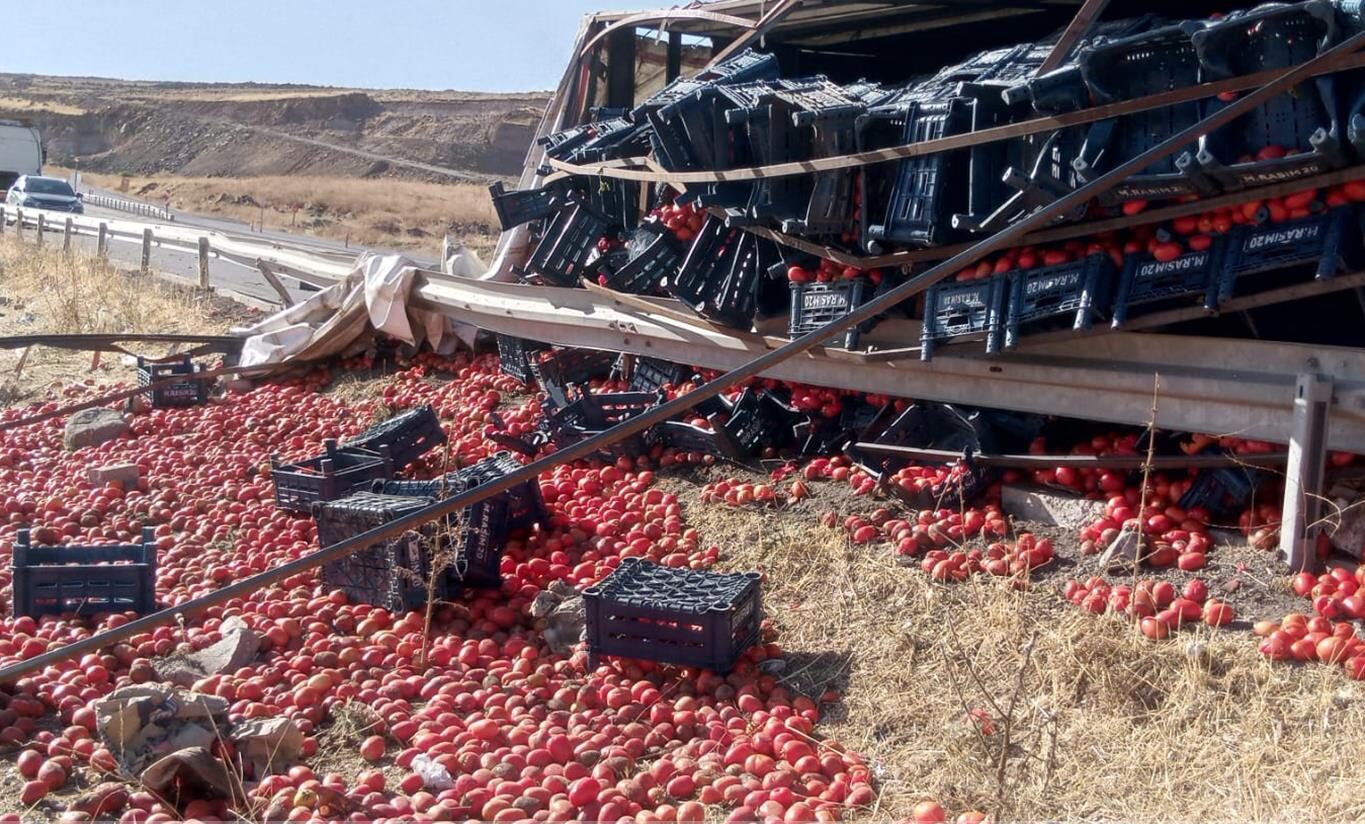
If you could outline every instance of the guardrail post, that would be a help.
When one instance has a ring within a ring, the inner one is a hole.
[[[210,243],[208,237],[200,237],[198,240],[198,252],[199,284],[200,288],[206,290],[210,289],[210,274],[209,259]]]
[[[0,236],[3,236],[6,226],[6,218],[7,220],[6,210],[4,206],[0,204]]]
[[[140,271],[144,274],[148,274],[150,270],[150,258],[152,242],[152,230],[146,227],[143,231],[141,253],[141,262]]]
[[[23,238],[23,222],[24,218],[22,209],[16,209],[16,235],[21,242]]]
[[[102,259],[107,258],[108,248],[108,228],[106,223],[101,222],[98,228],[96,254]]]
[[[69,255],[71,251],[71,243],[73,231],[73,218],[67,217],[65,221],[63,232],[63,253]]]
[[[1325,467],[1328,419],[1333,392],[1332,381],[1315,374],[1304,374],[1299,377],[1295,391],[1282,514],[1280,549],[1283,558],[1293,571],[1316,571],[1320,566],[1317,550],[1317,537],[1321,532],[1322,490]]]
[[[45,219],[45,215],[40,211],[37,217],[36,232],[36,244],[38,247],[42,247],[44,243]]]

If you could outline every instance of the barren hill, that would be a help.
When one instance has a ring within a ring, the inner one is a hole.
[[[18,117],[34,123],[42,131],[50,163],[95,171],[141,175],[164,173],[205,177],[230,176],[304,175],[322,177],[398,177],[449,181],[449,175],[389,162],[390,158],[454,170],[476,180],[517,175],[548,95],[544,93],[488,94],[454,91],[367,90],[291,85],[167,83],[0,73],[0,118]]]

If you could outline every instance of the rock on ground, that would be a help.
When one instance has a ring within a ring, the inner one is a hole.
[[[130,430],[130,425],[119,412],[105,408],[96,408],[75,412],[69,417],[64,436],[64,445],[67,450],[72,451],[89,446],[95,446],[122,436]]]

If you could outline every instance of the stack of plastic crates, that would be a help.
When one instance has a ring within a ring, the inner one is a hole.
[[[1095,104],[1107,104],[1197,85],[1202,79],[1201,64],[1192,37],[1204,24],[1190,21],[1115,40],[1099,42],[1083,50],[1077,60]],[[1192,101],[1148,110],[1092,124],[1075,165],[1079,178],[1086,183],[1200,121],[1209,105],[1203,101]],[[1133,200],[1158,200],[1217,193],[1217,187],[1195,162],[1196,145],[1190,145],[1185,151],[1162,159],[1108,191],[1100,200],[1105,204]]]
[[[725,118],[736,134],[744,134],[753,163],[764,166],[808,159],[813,153],[811,130],[796,127],[790,102],[777,96],[775,89],[795,91],[814,81],[777,81],[750,100],[736,101],[737,105],[726,111]],[[747,201],[727,210],[727,222],[733,226],[803,219],[810,204],[813,179],[810,175],[788,175],[780,177],[761,179],[752,183]],[[730,92],[735,95],[742,90],[736,89]]]
[[[786,103],[790,109],[793,125],[802,130],[809,130],[811,154],[806,159],[833,157],[851,153],[856,149],[855,127],[857,120],[866,110],[866,104],[860,99],[847,95],[841,87],[829,82],[815,82],[803,87],[777,91],[773,97]],[[812,176],[810,197],[803,214],[782,221],[782,230],[787,233],[806,234],[843,234],[854,226],[854,186],[857,171],[851,168],[817,172]]]
[[[1204,171],[1227,192],[1304,178],[1345,166],[1349,161],[1341,136],[1334,77],[1330,75],[1306,81],[1268,101],[1201,139],[1197,158]],[[1333,4],[1324,0],[1287,4],[1269,3],[1247,11],[1233,13],[1195,33],[1192,39],[1208,80],[1289,68],[1312,58],[1339,41],[1341,34]],[[1268,150],[1277,156],[1260,156]]]
[[[397,613],[421,608],[427,601],[432,555],[430,545],[435,539],[433,529],[429,527],[421,530],[410,530],[395,538],[386,539],[339,559],[323,565],[321,575],[324,586],[345,592],[352,602],[370,604]],[[330,546],[427,507],[434,499],[359,492],[342,499],[320,503],[314,509],[319,542],[322,547]],[[443,581],[437,580],[435,595],[438,599],[445,597],[446,591]]]
[[[590,664],[594,668],[603,656],[620,656],[709,669],[721,674],[731,671],[747,648],[758,642],[763,609],[759,573],[726,574],[665,567],[641,558],[627,556],[609,577],[583,591]]]

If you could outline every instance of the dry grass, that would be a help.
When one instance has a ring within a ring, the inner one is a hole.
[[[5,96],[0,96],[0,111],[15,112],[20,114],[42,112],[59,115],[78,116],[86,113],[86,110],[80,107],[50,99],[36,99]]]
[[[174,208],[258,224],[264,213],[265,228],[313,235],[384,248],[421,250],[434,255],[439,251],[442,236],[447,233],[484,255],[496,244],[497,222],[486,187],[476,184],[290,176],[233,178],[206,178],[160,175],[130,177],[129,193],[162,204],[168,191]],[[103,188],[119,190],[121,176],[81,173],[84,181]]]
[[[119,333],[151,332],[221,334],[247,313],[222,299],[210,297],[156,278],[125,273],[90,255],[78,254],[68,258],[55,248],[36,249],[31,240],[17,241],[11,228],[0,240],[0,335]],[[34,347],[28,356],[20,379],[13,377],[23,350],[0,350],[0,394],[7,403],[31,396],[36,388],[51,380],[91,377],[91,353]],[[110,372],[119,380],[130,376],[116,354],[104,353],[99,373]],[[161,354],[147,349],[147,354]]]
[[[1246,631],[1186,631],[1170,642],[1151,643],[1120,619],[1088,617],[1048,589],[1018,594],[994,578],[953,586],[934,585],[917,570],[897,567],[887,551],[848,546],[842,531],[825,529],[802,519],[693,504],[686,515],[705,540],[730,550],[727,567],[766,569],[765,610],[779,627],[789,663],[783,679],[811,695],[836,684],[845,696],[820,729],[869,758],[881,783],[881,797],[867,821],[903,817],[920,797],[934,797],[954,812],[975,808],[995,813],[996,820],[1177,821],[1362,820],[1365,806],[1353,768],[1342,769],[1337,757],[1358,751],[1365,729],[1365,693],[1333,667],[1272,665],[1261,658]],[[995,733],[984,737],[965,718],[968,708],[985,710],[994,719]],[[1006,725],[1011,739],[1001,770]]]

